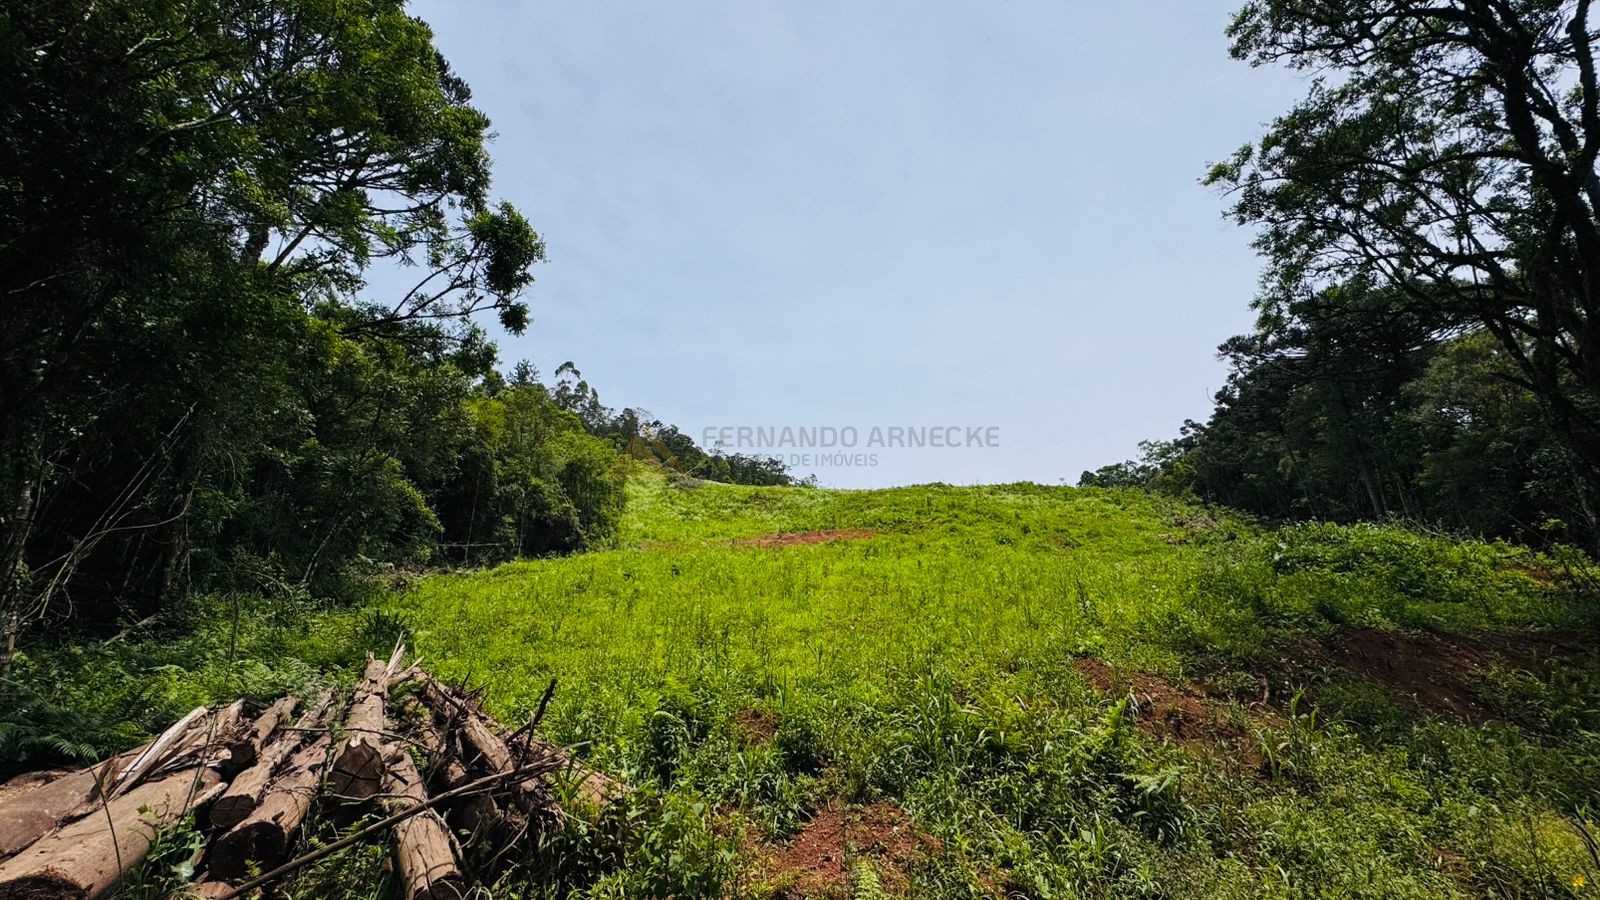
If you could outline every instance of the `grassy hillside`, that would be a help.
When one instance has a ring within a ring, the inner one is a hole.
[[[1600,793],[1600,670],[1584,651],[1593,611],[1560,561],[1507,547],[1446,541],[1391,528],[1308,526],[1273,532],[1142,493],[1015,486],[846,492],[679,483],[648,476],[633,480],[622,545],[615,550],[424,579],[386,604],[441,673],[482,683],[502,717],[525,716],[553,677],[560,688],[542,729],[639,786],[625,813],[634,825],[621,840],[574,826],[552,888],[589,887],[599,894],[937,896],[1324,896],[1585,895],[1600,878],[1590,834]]]
[[[29,648],[0,689],[0,765],[13,769],[127,747],[199,702],[350,677],[355,661],[405,631],[436,673],[480,685],[503,720],[523,721],[554,677],[559,686],[541,729],[636,788],[601,820],[577,817],[504,882],[496,896],[1304,897],[1592,896],[1600,880],[1593,835],[1600,804],[1600,665],[1591,649],[1597,608],[1588,566],[1573,559],[1383,527],[1301,526],[1275,530],[1138,491],[932,486],[857,492],[696,484],[641,472],[632,479],[620,544],[611,550],[417,579],[360,607],[238,596],[197,598],[183,617],[107,642]],[[286,890],[286,896],[388,897],[381,850],[336,855]],[[181,833],[141,871],[133,896],[161,896],[189,869]],[[328,822],[310,840],[338,834]]]

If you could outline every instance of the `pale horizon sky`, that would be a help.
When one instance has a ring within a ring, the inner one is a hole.
[[[1231,61],[1223,31],[1236,0],[1165,0],[1144,4],[832,2],[534,3],[428,0],[411,5],[493,122],[494,195],[517,204],[547,241],[549,255],[528,295],[534,320],[523,337],[499,336],[504,365],[526,357],[548,377],[572,359],[609,405],[641,407],[696,437],[715,427],[854,426],[861,436],[854,453],[877,453],[876,466],[796,466],[828,486],[857,487],[918,483],[1075,482],[1080,471],[1130,457],[1140,439],[1173,437],[1184,418],[1204,419],[1226,372],[1215,345],[1249,327],[1258,267],[1247,233],[1222,218],[1224,199],[1198,183],[1207,166],[1255,136],[1305,88],[1296,76]],[[997,428],[998,448],[865,448],[872,427]]]

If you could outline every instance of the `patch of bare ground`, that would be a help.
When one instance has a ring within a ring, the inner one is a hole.
[[[1318,686],[1342,675],[1354,675],[1375,682],[1402,702],[1418,710],[1468,724],[1485,724],[1502,720],[1479,693],[1477,685],[1494,670],[1520,670],[1545,678],[1557,664],[1596,653],[1591,643],[1572,633],[1462,636],[1420,632],[1392,632],[1369,628],[1346,628],[1323,640],[1304,637],[1291,643],[1277,662],[1262,666],[1255,674],[1261,685],[1259,695],[1242,696],[1240,691],[1181,688],[1158,676],[1143,672],[1115,670],[1092,657],[1075,660],[1075,668],[1097,689],[1111,695],[1132,695],[1131,711],[1134,722],[1148,734],[1200,749],[1234,747],[1247,757],[1253,753],[1247,732],[1226,702],[1230,694],[1248,705],[1251,718],[1273,719],[1283,714],[1296,694],[1304,689],[1314,702]]]
[[[838,529],[807,532],[769,535],[743,540],[741,544],[765,547],[777,547],[813,544],[844,540],[862,540],[872,537],[874,532],[864,529]]]
[[[1594,653],[1590,645],[1576,636],[1567,634],[1454,636],[1423,632],[1392,632],[1369,628],[1348,628],[1321,642],[1293,648],[1287,666],[1303,671],[1307,666],[1349,671],[1376,682],[1417,708],[1468,723],[1481,724],[1499,720],[1473,689],[1473,680],[1496,668],[1520,670],[1544,677],[1557,663]]]
[[[777,712],[762,707],[752,706],[740,710],[733,716],[732,723],[741,742],[746,746],[759,746],[769,742],[775,738],[781,718]]]
[[[818,809],[809,823],[787,843],[762,850],[762,874],[780,898],[844,898],[850,895],[852,869],[858,861],[869,861],[875,868],[885,888],[892,894],[903,893],[907,885],[906,866],[918,856],[938,850],[938,841],[920,830],[902,807],[885,800],[862,806],[833,800]]]
[[[1177,687],[1159,676],[1141,672],[1118,671],[1095,659],[1086,657],[1075,660],[1074,667],[1096,689],[1108,694],[1122,696],[1131,694],[1133,701],[1130,710],[1137,725],[1152,736],[1168,738],[1180,743],[1203,741],[1237,741],[1245,737],[1245,732],[1221,703],[1196,691]]]

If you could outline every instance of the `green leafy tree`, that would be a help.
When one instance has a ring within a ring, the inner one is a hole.
[[[1259,228],[1257,245],[1270,264],[1260,304],[1265,318],[1287,323],[1297,319],[1297,304],[1328,286],[1373,280],[1400,292],[1407,308],[1435,321],[1467,323],[1493,336],[1512,365],[1506,374],[1536,397],[1581,494],[1591,525],[1600,493],[1600,319],[1600,104],[1590,0],[1253,0],[1238,12],[1230,28],[1234,55],[1258,65],[1280,63],[1310,74],[1310,91],[1261,138],[1212,170],[1209,181],[1232,193],[1234,217]]]
[[[22,627],[70,590],[80,615],[103,617],[168,596],[179,584],[200,539],[248,529],[232,519],[277,498],[290,516],[338,503],[340,484],[390,485],[370,497],[372,508],[306,528],[316,547],[297,577],[314,578],[332,557],[372,552],[369,536],[398,529],[418,536],[432,527],[414,489],[426,442],[409,439],[428,428],[404,417],[427,412],[431,379],[460,380],[493,356],[468,320],[488,312],[514,332],[528,322],[522,295],[544,245],[516,209],[489,201],[488,121],[400,0],[239,0],[175,3],[158,0],[21,0],[0,11],[0,271],[6,272],[0,334],[0,665]],[[413,286],[394,297],[372,295],[363,279],[375,264],[414,272]],[[308,383],[307,371],[330,376],[326,385]]]

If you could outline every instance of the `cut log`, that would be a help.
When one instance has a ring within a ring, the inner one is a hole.
[[[253,813],[277,770],[303,742],[306,731],[280,731],[263,747],[250,749],[246,754],[239,754],[236,746],[230,749],[231,760],[247,755],[256,759],[255,763],[238,775],[210,808],[208,818],[211,827],[223,831],[233,828]],[[300,727],[311,729],[325,727],[332,700],[331,692],[312,707],[301,720]],[[251,736],[270,734],[295,703],[280,702],[263,714],[262,719],[279,710],[271,729],[261,729],[259,720],[251,732]]]
[[[417,743],[432,763],[424,779],[435,792],[449,791],[466,785],[473,778],[460,759],[459,743],[453,739],[454,718],[442,721],[431,714],[429,708],[412,695],[404,701],[419,712]],[[497,853],[521,827],[508,821],[488,792],[461,797],[444,809],[444,819],[462,846],[488,846]]]
[[[332,738],[325,734],[292,755],[284,772],[272,782],[248,817],[215,841],[207,859],[210,876],[234,882],[247,876],[252,863],[268,865],[281,861],[307,814],[320,785],[322,767],[325,763]]]
[[[149,743],[98,764],[49,781],[31,789],[8,792],[0,801],[0,859],[4,859],[28,846],[66,820],[75,817],[99,801],[101,786],[110,784],[116,772],[130,764],[149,748]]]
[[[628,792],[628,786],[603,773],[585,766],[576,756],[567,749],[530,735],[517,736],[511,747],[515,758],[529,759],[549,758],[559,761],[559,766],[550,777],[560,796],[575,797],[602,809]]]
[[[424,686],[422,693],[423,702],[441,719],[453,725],[453,736],[460,741],[462,761],[471,769],[482,775],[511,771],[515,766],[512,751],[491,726],[486,715],[468,700],[453,695],[437,682],[429,681]],[[545,787],[538,779],[527,779],[516,785],[512,797],[517,806],[532,816],[543,819],[555,810]]]
[[[254,765],[262,748],[266,746],[276,729],[292,715],[299,702],[297,697],[287,696],[268,707],[255,721],[244,735],[229,744],[229,767],[236,772],[243,771]]]
[[[455,858],[450,832],[436,810],[428,810],[398,823],[394,828],[393,839],[400,878],[407,900],[459,900],[465,895],[465,884]],[[386,803],[391,812],[397,812],[428,801],[420,774],[408,751],[402,746],[396,746],[389,752],[386,791],[394,798]]]
[[[398,644],[389,659],[370,659],[347,708],[328,694],[288,728],[297,702],[283,697],[252,719],[244,714],[244,700],[215,711],[196,709],[148,744],[81,771],[22,777],[0,785],[0,900],[19,897],[99,897],[149,852],[157,830],[197,808],[210,813],[201,826],[210,837],[200,862],[205,882],[192,888],[190,896],[235,896],[224,881],[253,890],[352,842],[392,837],[395,869],[408,898],[462,898],[466,890],[462,859],[483,875],[499,872],[530,829],[536,832],[563,814],[554,792],[604,805],[627,788],[578,764],[571,753],[531,735],[533,723],[510,735],[483,708],[479,696],[434,682],[414,664],[404,669],[404,648]],[[337,802],[332,811],[346,814],[381,791],[388,818],[293,862],[285,863],[319,795]],[[388,693],[401,679],[416,678],[422,689],[397,700],[405,706],[390,725]],[[411,753],[421,747],[431,764],[422,772]],[[277,868],[253,879],[252,871]]]
[[[192,807],[207,800],[221,785],[221,775],[214,770],[206,767],[170,773],[161,779],[138,785],[98,810],[45,837],[0,866],[0,899],[56,897],[100,897],[109,891],[120,876],[146,857],[159,829],[174,824]]]
[[[449,729],[441,722],[431,715],[430,710],[419,701],[415,695],[407,695],[402,698],[396,719],[400,722],[417,724],[416,743],[429,760],[436,763],[445,757],[446,740],[444,736]],[[390,724],[397,725],[397,721]]]
[[[347,802],[360,802],[378,792],[384,777],[382,738],[385,727],[385,704],[388,681],[388,668],[384,661],[368,660],[362,683],[356,689],[346,721],[346,735],[337,750],[328,786],[330,795]]]
[[[0,785],[0,805],[4,805],[9,799],[27,793],[74,773],[69,769],[52,769],[25,773],[14,777]]]
[[[465,847],[484,847],[497,854],[517,837],[525,828],[526,821],[519,813],[502,811],[489,793],[476,793],[458,798],[445,808],[444,818],[451,831]],[[437,768],[432,782],[436,793],[460,788],[472,781],[473,777],[458,759],[450,758]]]
[[[433,711],[436,723],[455,727],[463,742],[466,760],[485,772],[507,770],[515,764],[546,758],[559,762],[558,771],[550,777],[564,796],[579,798],[601,809],[628,792],[626,785],[585,766],[570,751],[529,734],[517,734],[510,745],[490,727],[488,716],[474,700],[432,680],[425,683],[422,693],[423,702]],[[529,786],[536,797],[543,797],[548,792],[542,787]]]
[[[491,729],[488,717],[475,703],[450,695],[443,686],[433,680],[422,686],[422,701],[438,716],[454,724],[454,737],[461,741],[462,761],[482,775],[512,770],[512,754],[504,739]],[[518,802],[518,806],[528,807],[528,803],[542,799],[542,786],[531,778],[518,785],[520,793],[528,794],[528,799]]]
[[[434,681],[426,682],[421,695],[424,703],[433,713],[437,722],[442,723],[461,743],[465,762],[485,773],[510,771],[512,754],[504,741],[488,724],[486,714],[473,703]]]

